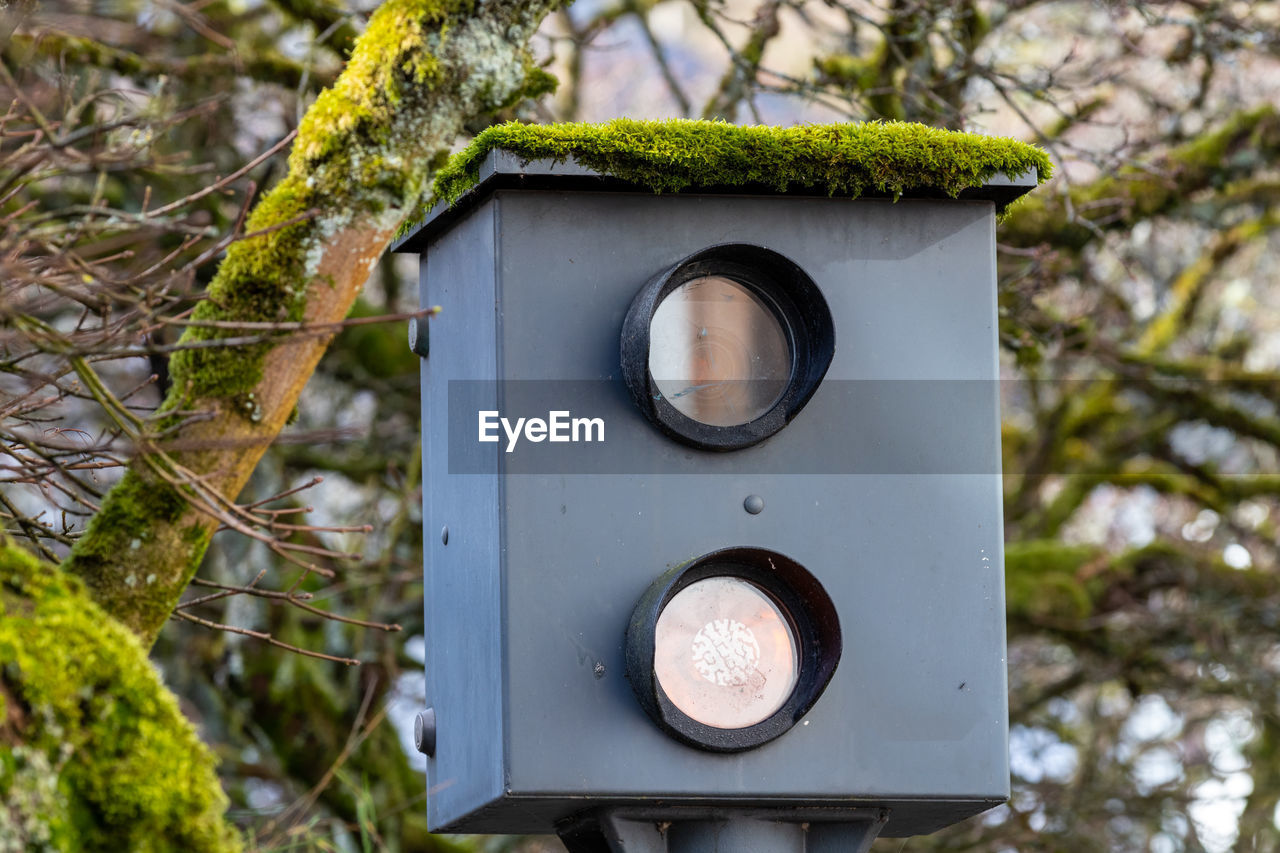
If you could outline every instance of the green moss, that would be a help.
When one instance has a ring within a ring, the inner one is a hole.
[[[191,316],[194,321],[245,322],[299,321],[302,317],[306,283],[303,270],[306,242],[313,224],[306,218],[316,201],[314,192],[301,180],[291,175],[279,184],[257,205],[247,223],[248,233],[267,232],[232,244],[207,292],[207,297]],[[248,392],[260,379],[267,342],[242,345],[183,349],[175,353],[169,365],[176,393],[169,398],[168,406],[175,409],[187,398],[228,397]],[[217,339],[255,337],[255,333],[246,330],[192,326],[183,337],[184,343]],[[298,219],[284,228],[280,225]]]
[[[183,541],[189,544],[198,544],[205,540],[207,531],[205,527],[197,523],[192,523],[184,528],[182,532],[182,537]]]
[[[295,322],[303,318],[310,279],[307,266],[317,258],[325,240],[348,221],[362,213],[377,215],[392,205],[405,209],[417,199],[423,178],[412,140],[391,141],[398,114],[410,94],[420,100],[435,87],[450,85],[433,53],[445,36],[450,21],[470,11],[473,0],[389,0],[378,7],[338,82],[319,96],[302,121],[289,160],[290,173],[257,204],[245,227],[250,236],[231,245],[192,320],[228,323]],[[265,355],[276,342],[275,336],[249,343],[179,350],[170,362],[175,389],[165,404],[167,409],[183,408],[202,398],[230,399],[234,409],[252,420],[255,408],[243,399],[261,379]],[[261,332],[193,325],[184,336],[184,342],[263,337]]]
[[[875,55],[868,58],[860,57],[845,53],[838,53],[814,58],[814,67],[822,82],[840,85],[848,89],[861,90],[868,89],[874,86],[878,74],[879,56]]]
[[[143,551],[156,527],[166,527],[178,521],[188,508],[188,503],[174,488],[166,483],[145,478],[134,469],[130,469],[108,495],[99,512],[93,516],[85,533],[79,538],[64,566],[89,585],[98,603],[129,624],[164,624],[173,606],[167,584],[158,584],[120,569],[130,562],[120,556]],[[204,542],[197,550],[202,557],[209,535],[207,528],[191,525],[199,529]],[[184,533],[184,538],[191,535],[190,526]]]
[[[721,122],[680,120],[646,121],[619,119],[601,125],[581,124],[531,125],[508,123],[485,129],[468,147],[452,158],[436,175],[432,201],[454,202],[477,181],[480,164],[489,151],[501,148],[525,160],[574,160],[589,168],[663,193],[695,188],[754,186],[774,190],[819,189],[833,196],[855,197],[870,193],[898,196],[911,191],[938,191],[954,197],[967,188],[981,186],[998,171],[1014,176],[1036,169],[1041,182],[1052,175],[1052,164],[1042,150],[1013,140],[950,131],[901,122],[780,127],[737,126]]]
[[[153,525],[158,522],[171,523],[177,520],[186,509],[188,503],[174,488],[165,483],[146,480],[135,471],[130,469],[90,521],[88,530],[93,534],[82,537],[85,542],[77,544],[76,553],[84,558],[101,557],[113,557],[119,553],[137,549],[147,538]]]
[[[1088,570],[1097,564],[1106,565],[1106,554],[1096,547],[1068,545],[1056,540],[1040,540],[1005,544],[1006,607],[1010,615],[1043,624],[1074,624],[1091,615],[1094,606],[1089,580],[1093,573]]]
[[[503,105],[511,105],[519,98],[526,98],[533,99],[556,92],[559,85],[559,79],[539,66],[529,65],[526,68],[526,79],[524,87]]]
[[[465,13],[472,8],[472,0],[393,0],[381,7],[371,20],[342,76],[334,87],[322,93],[304,118],[299,128],[299,136],[290,157],[290,169],[296,173],[312,170],[324,160],[348,156],[352,141],[381,144],[386,138],[388,108],[400,101],[408,87],[429,88],[442,82],[440,65],[433,54],[423,48],[435,28],[440,28],[451,16]]]
[[[137,639],[97,607],[79,583],[0,538],[0,696],[5,696],[5,714],[0,717],[0,849],[75,851],[232,851],[240,849],[240,839],[223,818],[226,802],[214,769],[215,761],[160,680]]]

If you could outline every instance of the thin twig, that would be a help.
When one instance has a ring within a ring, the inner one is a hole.
[[[306,656],[325,660],[350,666],[359,666],[361,662],[355,659],[336,656],[299,647],[280,640],[268,633],[220,623],[198,617],[183,610],[176,610],[171,613],[171,618],[178,618],[215,630],[247,636],[290,651]]]

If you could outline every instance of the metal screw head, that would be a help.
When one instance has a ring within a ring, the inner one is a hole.
[[[429,757],[434,757],[436,748],[436,716],[434,708],[429,708],[415,715],[414,726],[414,740],[415,748],[421,753]]]
[[[764,508],[764,499],[758,495],[753,494],[746,497],[743,504],[745,510],[751,514],[759,514]]]
[[[429,355],[429,341],[428,326],[426,322],[421,322],[416,318],[410,318],[408,328],[408,341],[410,350],[424,359]]]

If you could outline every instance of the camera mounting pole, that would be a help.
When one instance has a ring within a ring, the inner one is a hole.
[[[566,823],[558,831],[569,853],[866,853],[888,819],[888,810],[868,810],[867,817],[852,819],[848,813],[834,814],[818,809],[799,809],[780,815],[776,809],[742,810],[712,809],[692,810],[607,808]]]

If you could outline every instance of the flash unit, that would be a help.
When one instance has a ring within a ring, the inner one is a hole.
[[[780,554],[757,548],[732,548],[713,552],[667,572],[650,587],[635,609],[626,636],[627,676],[647,714],[669,735],[691,746],[718,752],[734,752],[756,747],[785,733],[813,706],[832,676],[841,654],[841,632],[833,603],[817,579],[799,564]]]
[[[745,244],[728,244],[703,249],[648,282],[633,301],[624,322],[621,344],[623,376],[633,399],[650,421],[673,438],[705,450],[732,450],[754,445],[786,426],[812,396],[830,364],[834,350],[834,328],[827,303],[812,279],[792,261],[773,251]]]

